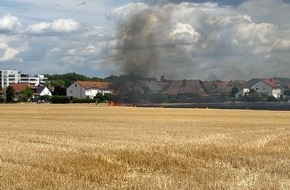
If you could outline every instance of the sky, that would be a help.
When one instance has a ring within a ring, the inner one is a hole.
[[[26,74],[59,74],[73,72],[89,76],[105,77],[133,72],[159,78],[162,74],[169,79],[233,80],[237,79],[246,80],[253,78],[290,77],[290,21],[290,0],[238,0],[234,1],[226,0],[193,0],[189,1],[175,0],[54,0],[47,1],[31,0],[1,0],[0,5],[0,70],[7,69],[16,69]]]

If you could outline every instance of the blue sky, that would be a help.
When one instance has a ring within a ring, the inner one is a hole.
[[[151,25],[147,29],[145,36],[149,34],[154,35],[155,42],[147,47],[154,47],[158,55],[158,59],[147,75],[159,77],[164,74],[168,78],[182,79],[182,78],[207,80],[216,79],[230,80],[235,79],[249,79],[253,77],[273,77],[278,76],[290,78],[290,22],[285,18],[290,18],[290,6],[288,0],[239,0],[235,1],[225,0],[213,0],[209,2],[205,0],[182,1],[178,0],[142,0],[138,1],[122,0],[52,0],[48,1],[30,0],[1,0],[0,5],[0,69],[16,69],[29,74],[78,72],[83,75],[104,77],[114,74],[118,75],[130,71],[130,68],[124,69],[118,59],[120,54],[120,44],[124,42],[120,37],[119,24],[129,22],[136,14],[146,10],[151,10],[150,21]],[[141,38],[135,36],[136,40],[142,42]],[[174,48],[161,48],[169,45]]]

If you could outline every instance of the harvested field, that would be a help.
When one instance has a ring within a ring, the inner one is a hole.
[[[111,107],[91,105],[71,105],[12,104],[14,105],[0,105],[0,189],[118,189],[240,189],[290,189],[290,112],[275,111],[188,109],[143,108],[125,107]]]

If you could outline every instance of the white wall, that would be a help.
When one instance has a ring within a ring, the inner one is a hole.
[[[281,89],[273,89],[272,93],[272,97],[273,96],[276,98],[280,98],[281,96]]]
[[[2,70],[0,74],[1,76],[1,84],[2,88],[4,88],[10,85],[11,84],[18,83],[20,79],[20,72],[17,70]]]
[[[82,87],[77,83],[76,82],[67,88],[67,96],[69,97],[82,98],[86,98],[88,97],[92,99],[97,95],[95,94],[102,93],[104,95],[106,93],[113,93],[109,90],[97,89],[86,89]]]
[[[281,94],[281,89],[273,88],[268,85],[262,81],[259,81],[259,82],[252,86],[251,89],[253,89],[259,93],[260,94],[264,94],[268,96],[274,96],[276,98],[280,98]]]
[[[260,81],[258,82],[251,87],[251,89],[253,89],[260,94],[265,94],[263,95],[271,96],[272,94],[272,87],[271,87],[262,81]]]
[[[76,83],[74,83],[70,86],[67,88],[67,96],[70,97],[80,98],[84,98],[86,97],[85,90],[84,88],[79,85],[79,84],[75,82]]]
[[[52,94],[50,90],[49,90],[46,86],[42,92],[41,92],[40,96],[49,95],[47,96],[52,96]]]
[[[235,94],[235,99],[236,99],[240,98],[244,96],[249,92],[251,91],[247,88],[245,88],[239,91],[239,92]]]

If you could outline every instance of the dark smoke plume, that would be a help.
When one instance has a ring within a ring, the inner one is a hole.
[[[117,39],[118,39],[116,61],[121,68],[125,74],[133,73],[139,75],[145,76],[149,76],[152,70],[158,70],[159,61],[162,55],[162,51],[165,49],[171,48],[171,44],[164,44],[162,38],[162,31],[166,30],[167,23],[170,19],[170,14],[165,14],[153,9],[146,9],[136,14],[132,15],[126,20],[118,24],[118,28]]]

